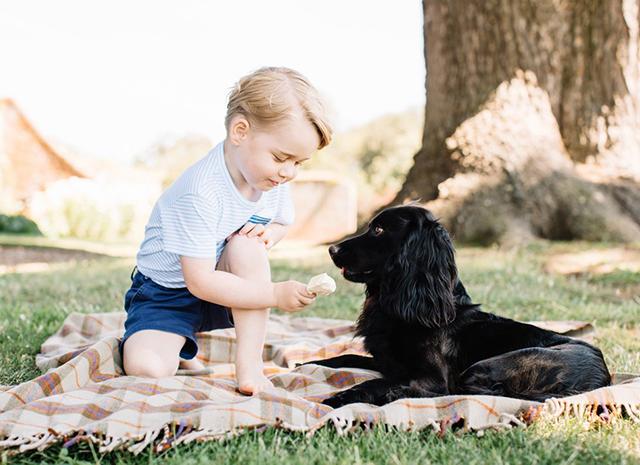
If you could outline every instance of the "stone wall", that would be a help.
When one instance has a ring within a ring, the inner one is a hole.
[[[306,241],[313,243],[323,243],[332,242],[356,231],[357,227],[357,192],[355,182],[330,172],[318,171],[301,172],[292,183],[291,189],[296,211],[296,218],[287,235],[286,239]]]

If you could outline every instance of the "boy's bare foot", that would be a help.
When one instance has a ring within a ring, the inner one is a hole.
[[[272,382],[264,376],[262,363],[250,364],[245,365],[236,361],[236,377],[238,384],[238,389],[242,394],[249,395],[257,394],[258,393],[273,386]]]
[[[193,359],[187,360],[180,360],[180,369],[191,370],[201,370],[205,369],[205,368],[204,364],[194,357]]]

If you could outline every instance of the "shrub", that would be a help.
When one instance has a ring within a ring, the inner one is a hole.
[[[108,180],[95,180],[75,178],[70,178],[53,183],[44,191],[34,195],[30,204],[30,215],[36,221],[45,235],[55,237],[72,237],[93,240],[105,240],[109,241],[138,239],[144,234],[144,227],[154,202],[159,195],[159,184]]]
[[[18,234],[41,235],[42,233],[35,222],[21,215],[17,215],[9,216],[11,215],[0,214],[0,232],[7,233]]]
[[[401,187],[406,175],[413,163],[413,156],[420,147],[423,122],[422,109],[411,109],[402,113],[385,115],[370,122],[363,126],[336,135],[334,142],[311,160],[307,165],[310,168],[329,170],[335,173],[343,173],[356,181],[358,189],[358,209],[361,222],[366,220],[374,210],[392,200]]]

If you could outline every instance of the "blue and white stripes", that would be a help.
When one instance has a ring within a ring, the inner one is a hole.
[[[139,270],[158,284],[172,288],[185,287],[179,256],[219,259],[224,249],[225,240],[248,222],[265,225],[274,222],[287,225],[293,223],[294,213],[288,184],[282,184],[263,194],[258,201],[252,202],[243,197],[234,185],[225,163],[222,142],[203,158],[184,172],[162,195],[155,205],[145,230],[145,236],[137,256],[137,265]]]
[[[249,218],[248,223],[267,225],[272,221],[271,218],[268,218],[257,215],[253,215]]]

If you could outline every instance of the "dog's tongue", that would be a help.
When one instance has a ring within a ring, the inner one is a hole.
[[[341,268],[341,272],[344,276],[344,274],[346,270],[346,268],[344,267]]]

